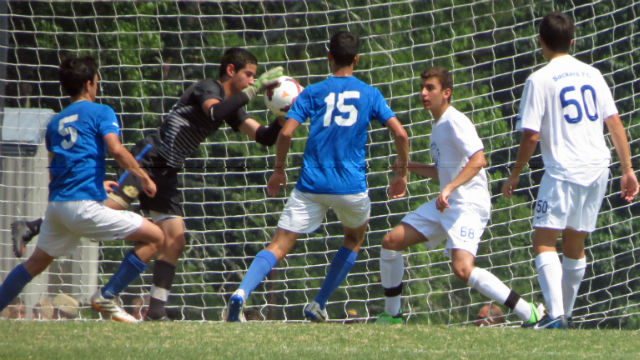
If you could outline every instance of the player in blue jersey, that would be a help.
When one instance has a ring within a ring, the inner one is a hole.
[[[394,136],[399,160],[396,175],[391,181],[388,194],[392,198],[404,197],[407,182],[408,140],[407,133],[378,90],[352,76],[358,57],[359,38],[350,32],[339,32],[330,39],[328,59],[334,74],[327,79],[309,86],[300,94],[290,110],[276,145],[276,159],[273,173],[268,182],[267,193],[275,197],[286,183],[285,167],[287,155],[294,130],[309,118],[310,127],[303,158],[303,163],[298,181],[286,204],[271,243],[256,255],[239,287],[231,297],[227,313],[227,321],[244,321],[242,310],[247,298],[271,270],[293,247],[300,234],[312,232],[320,226],[329,207],[333,209],[344,226],[344,238],[343,245],[334,256],[322,286],[314,301],[304,307],[304,317],[315,322],[324,322],[328,318],[325,305],[330,295],[342,282],[354,264],[367,227],[370,210],[370,202],[367,190],[365,168],[365,149],[370,121],[374,119],[384,125]]]
[[[521,100],[517,128],[522,131],[522,138],[512,173],[502,186],[502,193],[509,198],[518,185],[520,174],[539,142],[545,170],[538,193],[533,221],[534,233],[532,242],[538,279],[548,310],[548,315],[532,327],[536,329],[567,327],[587,264],[584,244],[587,234],[595,230],[597,216],[607,189],[611,155],[603,134],[605,125],[609,132],[619,160],[622,174],[620,178],[621,198],[630,203],[638,193],[638,182],[632,167],[629,144],[610,89],[599,70],[569,55],[569,50],[573,43],[574,25],[568,16],[555,11],[545,16],[540,25],[540,43],[543,55],[550,62],[527,78]],[[558,255],[556,244],[560,236],[562,240],[562,263]]]
[[[220,65],[218,80],[204,79],[193,84],[185,91],[169,113],[164,118],[158,130],[138,142],[133,150],[142,168],[157,184],[158,192],[154,197],[146,195],[137,177],[124,176],[120,186],[110,193],[105,205],[114,209],[126,209],[137,199],[140,203],[140,209],[147,212],[155,223],[165,231],[165,245],[159,249],[157,258],[154,262],[150,305],[145,320],[169,320],[165,308],[174,279],[177,262],[186,245],[185,232],[181,203],[182,195],[178,186],[178,173],[182,170],[185,159],[194,153],[203,141],[218,130],[226,122],[235,131],[239,131],[261,144],[269,146],[275,143],[284,118],[278,117],[268,126],[263,126],[244,111],[244,106],[260,92],[276,82],[282,71],[282,67],[277,67],[257,76],[258,61],[254,55],[242,48],[229,48],[223,55]],[[41,220],[27,221],[17,221],[11,224],[14,251],[19,258],[23,252],[25,243],[38,233]]]
[[[120,266],[108,282],[91,297],[92,307],[117,321],[132,322],[137,321],[119,306],[115,299],[122,290],[142,272],[164,242],[164,234],[159,227],[135,213],[110,209],[102,203],[116,182],[105,181],[105,148],[121,167],[140,179],[145,193],[152,198],[156,192],[156,185],[121,143],[119,137],[119,125],[114,111],[108,106],[95,103],[98,86],[98,66],[92,57],[79,58],[69,57],[60,64],[60,83],[71,98],[72,103],[51,119],[46,131],[46,147],[50,154],[50,165],[49,202],[36,248],[29,259],[12,270],[0,287],[0,311],[15,298],[29,281],[47,268],[55,258],[69,254],[79,243],[81,237],[90,237],[102,241],[127,240],[135,243],[133,250],[126,254]]]

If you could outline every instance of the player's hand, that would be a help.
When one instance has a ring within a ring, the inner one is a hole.
[[[268,181],[267,188],[267,195],[274,197],[278,195],[281,187],[287,186],[286,185],[287,178],[284,169],[280,168],[279,169],[275,169]]]
[[[510,176],[503,184],[502,187],[502,194],[508,198],[511,198],[518,185],[519,181],[519,177],[515,177],[515,178]]]
[[[107,193],[111,193],[119,186],[117,182],[115,181],[110,180],[106,180],[103,182],[103,186],[105,190]]]
[[[146,195],[152,198],[156,195],[157,189],[155,182],[149,177],[147,175],[145,178],[141,179],[142,188]]]
[[[255,80],[253,84],[244,89],[243,92],[246,94],[250,102],[257,94],[257,93],[262,91],[269,87],[274,85],[278,83],[278,78],[283,75],[283,67],[279,66],[269,70],[264,73]]]
[[[390,182],[388,190],[388,199],[394,199],[404,197],[406,194],[407,178],[402,176],[395,176]]]
[[[447,186],[441,192],[436,200],[436,207],[438,211],[442,212],[449,207],[448,199],[451,193]]]
[[[621,198],[630,203],[635,198],[639,191],[638,181],[633,170],[632,170],[625,173],[621,176],[621,180],[620,184],[621,188]]]

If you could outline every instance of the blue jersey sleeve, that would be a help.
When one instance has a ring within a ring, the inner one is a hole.
[[[103,137],[109,133],[114,133],[118,136],[120,136],[120,128],[118,120],[114,111],[112,108],[106,105],[103,105],[98,118],[98,130],[102,137]]]
[[[396,116],[394,112],[390,108],[382,95],[379,90],[374,88],[374,96],[372,116],[374,118],[384,125],[388,119]]]
[[[313,84],[303,90],[298,96],[293,104],[287,113],[285,117],[287,119],[292,118],[300,123],[304,123],[310,116],[310,112],[309,111],[312,107],[312,100],[309,94],[312,92]]]

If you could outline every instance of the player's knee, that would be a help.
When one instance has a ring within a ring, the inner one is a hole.
[[[172,236],[167,236],[165,240],[166,242],[165,247],[168,252],[175,254],[179,254],[183,252],[186,246],[186,241],[184,233],[183,233]]]
[[[466,284],[467,283],[473,269],[473,266],[469,266],[468,264],[464,263],[453,263],[452,266],[454,275]]]
[[[382,243],[382,247],[385,249],[399,251],[403,250],[402,246],[401,241],[392,235],[392,233],[387,233],[383,238]]]
[[[364,236],[362,236],[351,234],[345,234],[344,239],[343,245],[349,248],[360,247],[364,240]]]

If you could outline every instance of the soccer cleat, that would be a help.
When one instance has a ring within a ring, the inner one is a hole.
[[[13,246],[14,255],[19,258],[22,257],[25,251],[26,245],[36,234],[29,228],[26,221],[20,220],[11,223],[11,235]]]
[[[166,315],[161,316],[163,317],[158,318],[154,318],[148,315],[145,315],[144,320],[146,322],[169,322],[173,320]]]
[[[313,322],[326,322],[328,319],[328,315],[326,309],[322,309],[316,301],[313,301],[305,306],[303,312],[306,319]]]
[[[245,299],[245,295],[244,290],[238,288],[232,295],[229,302],[226,322],[246,322],[243,311]]]
[[[535,303],[531,302],[529,303],[531,310],[531,315],[529,319],[523,323],[522,327],[532,327],[537,323],[543,318],[545,312],[545,308],[543,304],[540,303],[536,305]]]
[[[558,317],[554,319],[550,318],[547,314],[531,328],[535,330],[550,329],[568,329],[567,320],[564,315]]]
[[[386,312],[382,312],[378,317],[375,322],[377,324],[392,324],[390,325],[398,324],[402,324],[403,320],[402,319],[402,313],[398,313],[397,315],[393,316],[390,315]]]
[[[94,309],[98,311],[104,315],[109,317],[114,321],[134,323],[139,322],[139,321],[120,307],[117,303],[115,299],[108,299],[103,297],[99,288],[91,297],[91,304]]]

